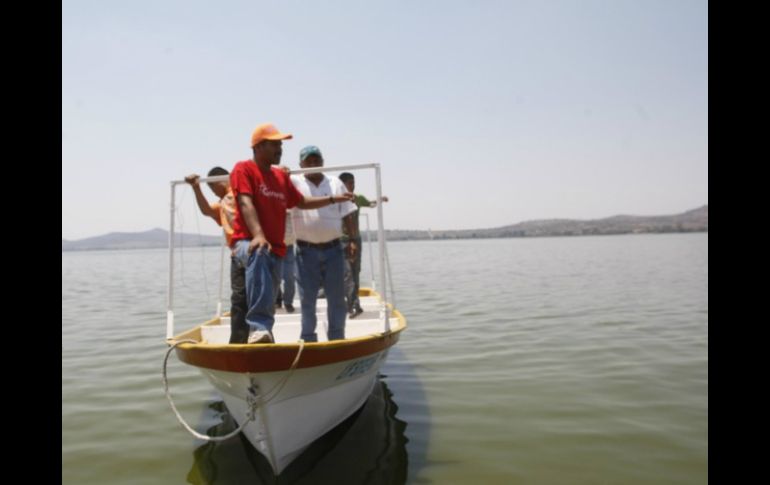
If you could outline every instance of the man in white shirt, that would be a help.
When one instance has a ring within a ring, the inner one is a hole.
[[[353,256],[359,249],[354,240],[344,249],[341,240],[343,222],[350,235],[355,231],[353,215],[357,208],[350,200],[313,210],[292,210],[292,218],[296,239],[296,263],[302,315],[302,329],[301,338],[308,342],[317,342],[316,324],[316,302],[319,288],[323,288],[327,299],[328,340],[345,339],[345,331],[346,307],[344,285],[344,251]],[[349,193],[343,183],[336,177],[327,177],[322,173],[314,173],[301,176],[291,176],[292,182],[300,193],[307,197],[332,197]],[[315,146],[307,146],[300,151],[300,168],[313,168],[323,166],[323,157],[319,148]]]

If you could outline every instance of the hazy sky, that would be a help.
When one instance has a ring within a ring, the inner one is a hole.
[[[390,197],[385,213],[386,226],[393,229],[455,229],[493,227],[534,219],[560,217],[586,219],[622,214],[654,215],[680,212],[708,203],[708,73],[707,2],[686,0],[380,1],[96,1],[62,0],[62,238],[77,239],[115,231],[140,231],[169,225],[169,181],[222,164],[227,169],[250,156],[249,139],[253,126],[269,120],[295,137],[284,143],[283,164],[297,168],[299,150],[308,143],[320,146],[328,165],[376,162],[382,163],[384,193]],[[360,192],[373,196],[372,173],[357,173]],[[194,200],[188,187],[181,188],[179,203],[194,213]],[[201,233],[217,234],[214,223],[200,222]],[[187,230],[199,224],[188,219]]]

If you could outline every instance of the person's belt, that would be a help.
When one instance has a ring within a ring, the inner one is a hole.
[[[340,239],[338,238],[331,241],[323,243],[313,243],[301,240],[296,240],[296,245],[303,247],[307,247],[319,249],[323,250],[328,249],[334,247],[340,243]]]

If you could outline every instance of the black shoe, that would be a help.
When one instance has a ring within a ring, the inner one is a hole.
[[[295,310],[294,306],[292,304],[288,303],[286,303],[285,306],[286,312],[289,313],[293,313]]]
[[[362,313],[363,313],[363,310],[360,308],[356,308],[356,309],[350,312],[349,314],[349,318],[352,319],[356,318],[356,317]]]

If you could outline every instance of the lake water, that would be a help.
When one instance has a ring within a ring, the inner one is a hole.
[[[282,476],[274,480],[264,460],[239,437],[214,446],[195,440],[177,423],[163,394],[160,373],[164,351],[167,254],[164,250],[62,253],[62,482],[67,484],[302,483],[704,484],[708,479],[708,237],[707,233],[558,238],[401,242],[388,244],[397,302],[409,325],[383,367],[381,379],[365,407],[313,446]],[[177,254],[176,297],[177,329],[186,328],[214,315],[218,293],[219,248],[188,248]],[[169,370],[172,391],[179,410],[197,430],[222,435],[235,427],[222,402],[198,371],[178,362],[172,354]],[[364,268],[362,287],[371,280]]]

